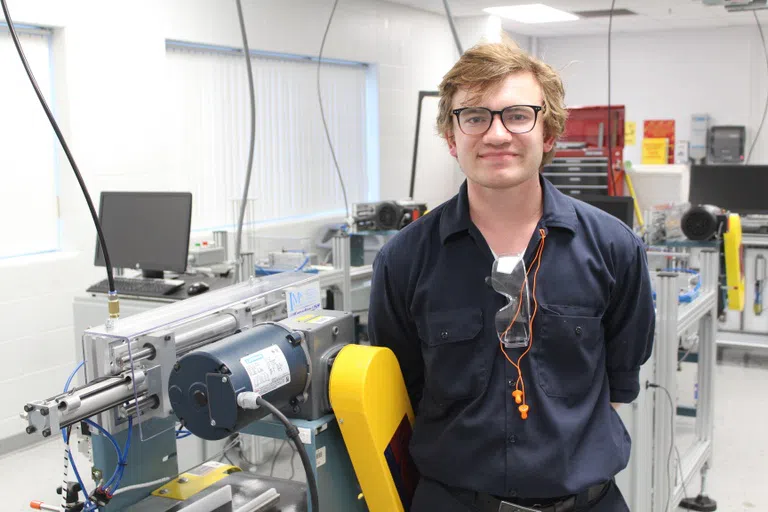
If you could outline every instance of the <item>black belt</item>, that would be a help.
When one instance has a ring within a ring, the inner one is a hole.
[[[559,499],[533,499],[527,498],[523,499],[509,498],[502,499],[486,493],[476,493],[474,507],[477,512],[573,512],[577,503],[583,503],[594,504],[602,498],[613,482],[609,481],[591,487],[579,494]]]

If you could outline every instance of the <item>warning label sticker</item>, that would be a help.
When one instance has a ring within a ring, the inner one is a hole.
[[[319,324],[326,323],[326,322],[334,320],[334,317],[326,316],[317,316],[313,318],[305,321],[307,322],[305,323],[312,323]]]
[[[250,378],[252,386],[254,392],[264,395],[278,388],[290,383],[290,371],[286,357],[277,345],[272,346],[241,358],[240,361]]]
[[[227,466],[225,464],[213,461],[207,462],[187,472],[190,474],[198,476],[204,476],[221,467]]]

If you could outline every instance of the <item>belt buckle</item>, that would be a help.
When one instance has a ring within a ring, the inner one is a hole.
[[[518,505],[510,503],[505,501],[501,501],[497,512],[540,512],[539,510]]]

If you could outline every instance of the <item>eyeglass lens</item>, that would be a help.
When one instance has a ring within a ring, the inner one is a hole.
[[[506,129],[513,133],[525,133],[532,130],[536,121],[536,112],[531,106],[513,106],[503,109],[501,116],[502,122]],[[490,110],[482,107],[468,108],[460,112],[459,117],[459,125],[463,132],[469,135],[481,134],[487,131],[491,127],[493,116]]]

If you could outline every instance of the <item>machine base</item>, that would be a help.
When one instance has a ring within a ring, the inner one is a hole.
[[[227,510],[234,510],[257,497],[272,487],[280,494],[278,505],[268,508],[269,512],[304,512],[308,510],[306,485],[304,483],[241,472],[231,474],[206,488],[206,489],[183,501],[153,495],[127,508],[127,512],[173,512],[183,510],[188,507],[193,510],[195,503],[224,487],[230,486],[232,490],[232,501]]]
[[[717,510],[717,503],[707,496],[699,495],[694,498],[686,498],[681,501],[679,505],[679,508],[690,510],[708,512],[713,512]]]

